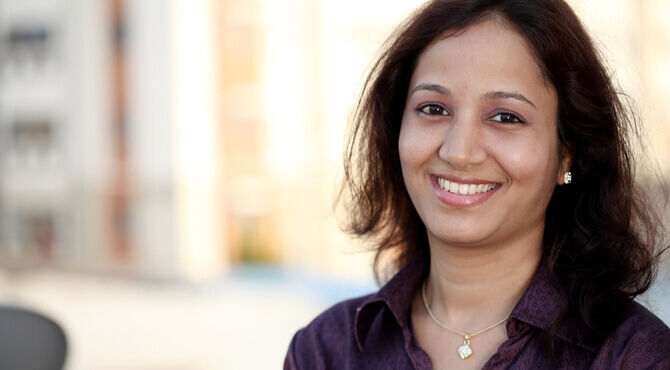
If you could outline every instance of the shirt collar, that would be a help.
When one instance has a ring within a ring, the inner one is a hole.
[[[374,319],[381,310],[385,307],[389,309],[399,326],[403,329],[407,327],[408,323],[408,316],[414,293],[423,280],[428,270],[429,263],[425,252],[421,252],[416,256],[376,293],[366,300],[358,307],[354,322],[356,341],[360,350],[362,350],[366,337]]]
[[[376,293],[362,303],[357,309],[354,321],[355,337],[359,350],[363,351],[363,345],[374,319],[382,309],[388,308],[402,330],[408,326],[408,316],[414,294],[428,273],[429,262],[427,253],[423,252],[416,256]],[[510,321],[516,320],[544,330],[548,330],[553,320],[567,306],[567,299],[562,289],[558,286],[545,266],[541,263],[527,289],[511,313],[508,325],[508,335],[512,336],[509,330],[515,330]],[[565,321],[557,330],[557,337],[592,351],[597,351],[597,343],[581,334],[581,326],[576,317]]]

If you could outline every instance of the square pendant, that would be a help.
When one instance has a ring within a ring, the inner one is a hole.
[[[472,354],[472,351],[469,345],[465,344],[463,344],[458,348],[458,352],[459,356],[463,359],[465,359],[468,357]]]

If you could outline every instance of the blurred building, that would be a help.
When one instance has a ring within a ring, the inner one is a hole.
[[[182,2],[98,0],[0,0],[0,246],[0,260],[5,267],[56,266],[97,271],[118,272],[165,278],[196,278],[217,273],[224,267],[221,208],[217,200],[219,170],[215,163],[221,154],[217,152],[212,91],[211,22],[201,21],[208,16],[207,2],[195,2],[182,10]]]
[[[110,132],[110,81],[106,26],[109,22],[100,10],[100,3],[80,1],[70,10],[60,1],[4,1],[0,2],[0,261],[5,265],[17,267],[45,264],[78,265],[94,268],[105,261],[111,252],[102,248],[109,234],[106,223],[105,187],[109,180],[108,168],[111,146],[107,136]]]
[[[354,252],[361,247],[341,233],[331,205],[339,187],[344,132],[367,67],[388,33],[422,1],[284,0],[0,0],[0,265],[15,268],[50,266],[163,278],[196,280],[216,276],[238,261],[281,263],[344,277],[369,276],[369,255]],[[639,103],[650,133],[651,153],[667,171],[670,167],[670,132],[667,127],[670,78],[668,73],[670,28],[665,21],[670,11],[664,0],[572,1],[625,87]]]

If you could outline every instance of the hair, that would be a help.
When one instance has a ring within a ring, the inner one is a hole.
[[[662,227],[658,215],[635,183],[635,164],[632,157],[631,139],[641,139],[641,129],[624,96],[618,94],[591,39],[570,7],[562,0],[435,0],[427,3],[416,11],[391,35],[367,77],[353,117],[353,125],[345,153],[345,182],[341,191],[348,192],[346,231],[372,241],[375,250],[374,271],[379,282],[382,256],[390,256],[390,272],[399,271],[410,259],[422,254],[429,256],[426,230],[408,195],[402,175],[398,147],[398,138],[410,80],[420,54],[434,41],[486,19],[500,18],[526,39],[545,80],[553,86],[558,96],[557,128],[561,151],[571,156],[572,185],[556,187],[547,208],[543,242],[543,262],[568,298],[567,308],[555,320],[545,337],[548,351],[554,347],[557,327],[568,317],[576,317],[588,335],[600,340],[607,335],[621,318],[628,302],[649,288],[655,275],[656,247],[661,245]]]

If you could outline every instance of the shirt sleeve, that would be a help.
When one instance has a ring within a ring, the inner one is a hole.
[[[651,369],[666,370],[670,369],[670,331],[667,326],[661,325],[637,332],[628,342],[624,351],[623,351],[620,364],[620,369]]]
[[[317,337],[317,331],[310,325],[296,332],[291,342],[285,358],[284,365],[284,370],[317,370],[336,369],[341,368],[328,359],[328,355],[324,353]]]
[[[301,368],[298,365],[296,354],[297,339],[302,330],[299,330],[293,337],[290,344],[285,358],[284,363],[283,370],[297,370]]]

